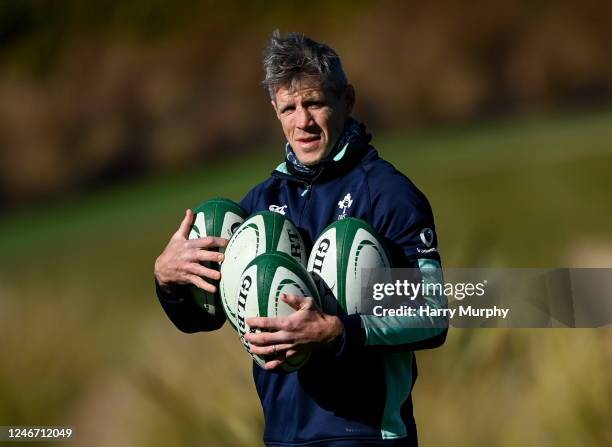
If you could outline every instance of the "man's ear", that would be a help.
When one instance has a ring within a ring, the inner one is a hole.
[[[354,106],[355,102],[355,92],[354,87],[350,84],[346,86],[345,94],[345,98],[347,110],[347,115],[350,115]]]
[[[280,119],[280,117],[277,105],[275,101],[273,100],[270,101],[270,102],[275,112],[277,119],[281,120]]]

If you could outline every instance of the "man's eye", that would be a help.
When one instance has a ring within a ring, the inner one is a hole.
[[[281,111],[282,114],[287,114],[285,113],[291,112],[295,110],[295,107],[292,106],[288,106],[284,108]]]
[[[309,108],[319,108],[323,107],[324,104],[321,102],[313,102],[309,104]]]

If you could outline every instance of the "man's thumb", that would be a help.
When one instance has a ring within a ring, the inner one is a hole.
[[[191,209],[187,209],[184,218],[175,234],[185,239],[188,238],[191,227],[193,220],[193,213]]]

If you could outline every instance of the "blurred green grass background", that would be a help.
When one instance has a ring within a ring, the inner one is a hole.
[[[262,416],[252,381],[249,358],[228,326],[215,333],[184,335],[173,327],[154,298],[152,264],[183,217],[184,209],[216,195],[239,200],[251,186],[265,179],[282,155],[280,147],[244,153],[229,160],[198,165],[182,172],[125,183],[81,198],[29,208],[2,218],[0,228],[0,328],[0,425],[51,424],[75,425],[78,446],[252,446],[261,444]],[[505,267],[612,266],[612,204],[612,111],[533,116],[474,124],[467,127],[434,127],[409,134],[374,135],[373,145],[427,194],[435,213],[443,261],[446,267]],[[609,330],[490,330],[452,330],[443,348],[417,353],[420,375],[413,393],[421,445],[488,446],[599,446],[612,445],[612,335]]]

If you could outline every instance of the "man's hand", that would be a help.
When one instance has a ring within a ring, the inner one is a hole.
[[[268,318],[264,317],[255,317],[247,318],[246,322],[251,329],[258,329],[266,332],[252,333],[246,333],[245,340],[251,344],[250,352],[257,355],[268,356],[273,358],[264,365],[266,369],[274,369],[284,362],[287,358],[300,354],[310,352],[330,344],[342,334],[343,328],[342,322],[335,316],[324,314],[318,307],[312,298],[281,294],[280,299],[297,311],[287,317]]]
[[[193,212],[188,209],[183,220],[166,247],[155,263],[155,277],[161,287],[168,287],[174,284],[192,284],[210,293],[215,293],[217,288],[203,279],[219,280],[221,274],[217,271],[203,266],[199,263],[205,261],[220,262],[224,259],[224,255],[209,249],[227,246],[228,240],[223,238],[215,237],[207,237],[189,240],[189,233],[193,219]]]

